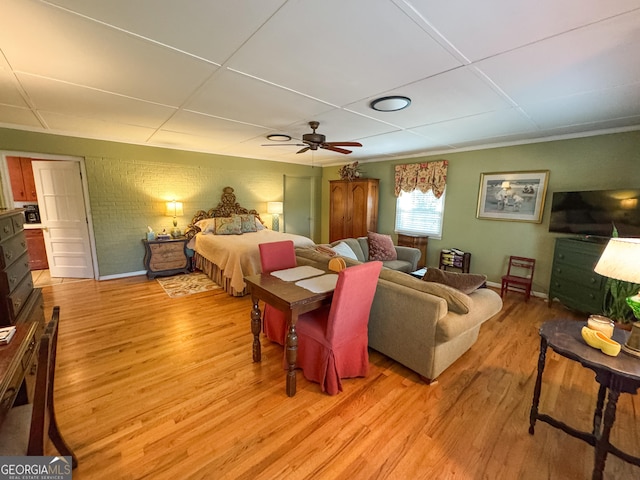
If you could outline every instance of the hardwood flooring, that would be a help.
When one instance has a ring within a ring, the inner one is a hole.
[[[539,345],[538,327],[546,320],[559,317],[581,319],[556,303],[549,309],[544,301],[535,297],[525,304],[521,295],[509,293],[503,311],[483,325],[478,342],[431,386],[424,384],[416,374],[373,350],[369,377],[344,381],[344,392],[331,398],[298,373],[298,394],[292,398],[286,397],[281,347],[262,338],[263,363],[252,364],[249,298],[230,298],[223,290],[170,299],[155,280],[136,277],[101,282],[89,281],[43,287],[46,316],[55,304],[61,307],[55,398],[60,429],[80,460],[74,479],[405,479],[590,479],[594,448],[538,421],[534,437],[528,434],[528,418],[535,380]],[[551,352],[547,356],[540,410],[584,430],[589,430],[598,388],[591,372]],[[639,399],[636,395],[622,394],[611,442],[631,454],[640,455]],[[640,478],[640,468],[609,455],[605,472],[606,479]]]

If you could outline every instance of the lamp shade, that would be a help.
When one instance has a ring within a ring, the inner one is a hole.
[[[594,269],[595,272],[603,276],[632,283],[640,283],[640,238],[611,238],[601,256]]]
[[[283,212],[283,202],[267,202],[267,213],[272,214],[282,214]]]
[[[182,202],[172,201],[168,202],[166,202],[166,216],[175,217],[184,215]]]

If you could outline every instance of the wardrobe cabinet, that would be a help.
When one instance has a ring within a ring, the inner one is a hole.
[[[330,181],[330,211],[329,238],[330,242],[345,238],[355,238],[367,235],[368,230],[373,232],[377,230],[379,187],[379,179],[361,179],[353,181],[341,180]]]

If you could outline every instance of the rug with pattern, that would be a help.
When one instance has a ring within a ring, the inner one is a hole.
[[[167,277],[157,277],[156,279],[163,289],[171,298],[175,298],[208,291],[221,288],[205,274],[201,272],[193,272],[195,273],[184,274]]]

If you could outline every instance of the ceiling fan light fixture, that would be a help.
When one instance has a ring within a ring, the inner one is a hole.
[[[407,97],[403,96],[386,96],[375,99],[370,102],[370,107],[377,111],[385,112],[389,112],[398,111],[408,107],[411,103],[411,99]]]
[[[286,142],[292,140],[292,137],[288,135],[284,134],[270,134],[265,137],[269,140],[276,142]]]

